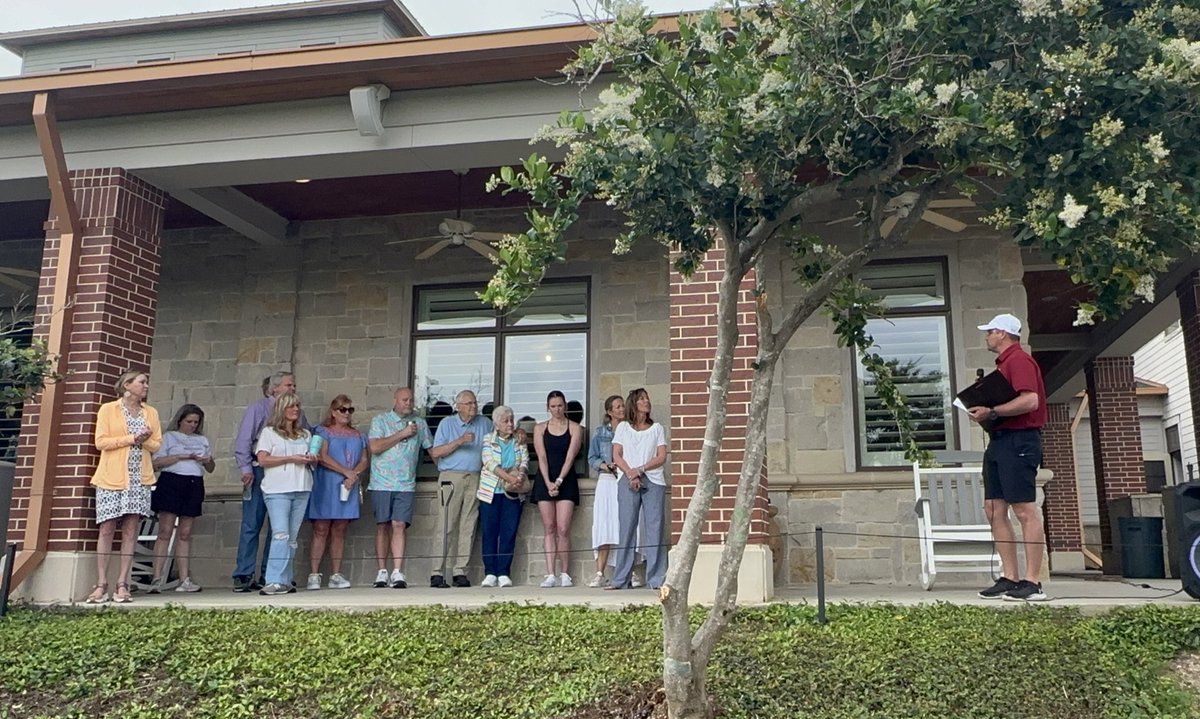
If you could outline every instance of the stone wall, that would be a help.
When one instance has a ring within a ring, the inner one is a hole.
[[[409,382],[413,291],[415,285],[478,282],[481,288],[491,274],[490,262],[469,250],[448,248],[429,261],[412,259],[432,242],[388,243],[394,240],[434,234],[442,214],[304,223],[294,246],[271,248],[257,246],[221,227],[168,232],[164,238],[161,295],[153,352],[150,400],[166,421],[180,404],[194,402],[206,411],[205,430],[218,457],[217,470],[208,479],[209,499],[194,542],[197,580],[202,584],[227,584],[236,549],[240,507],[240,480],[232,459],[232,442],[245,406],[260,396],[260,380],[278,368],[294,369],[307,414],[316,423],[330,399],[343,392],[355,400],[357,426],[366,430],[373,415],[391,408],[393,389]],[[592,278],[588,425],[600,422],[603,397],[645,385],[664,425],[669,412],[667,264],[659,247],[647,242],[627,256],[613,256],[611,240],[621,225],[600,205],[590,207],[570,242],[570,262],[553,270],[551,276]],[[432,483],[422,483],[407,552],[410,579],[426,578],[439,542],[433,537],[438,509]],[[522,521],[515,579],[542,575],[541,524],[536,508],[528,508]],[[352,582],[374,578],[373,523],[363,518],[352,526],[347,555]],[[583,481],[584,499],[573,524],[577,576],[590,577],[591,481]],[[522,220],[517,212],[470,212],[463,217],[490,231],[518,230]],[[307,563],[306,538],[299,554]]]

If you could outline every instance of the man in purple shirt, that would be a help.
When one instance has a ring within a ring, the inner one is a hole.
[[[266,507],[261,487],[264,472],[254,459],[254,450],[261,431],[269,417],[276,398],[282,395],[295,393],[296,387],[294,374],[284,371],[279,371],[270,376],[269,394],[248,407],[238,429],[234,444],[235,459],[240,470],[243,487],[242,519],[237,554],[237,563],[233,574],[234,592],[247,592],[260,589],[267,559],[267,543],[265,543],[262,559],[258,566],[257,581],[255,570],[258,551],[259,538],[266,516]],[[299,423],[307,430],[311,427],[302,412]]]

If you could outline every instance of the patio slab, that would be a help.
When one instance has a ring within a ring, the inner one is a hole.
[[[631,606],[658,605],[658,593],[647,589],[612,591],[582,587],[546,589],[520,585],[505,589],[467,588],[436,589],[417,587],[401,590],[366,587],[341,590],[298,591],[294,594],[264,597],[254,593],[235,593],[225,587],[210,587],[199,593],[186,594],[170,592],[158,595],[136,594],[132,604],[77,605],[127,608],[160,607],[172,605],[198,609],[251,609],[265,606],[314,610],[367,611],[405,607],[441,605],[472,609],[502,602],[548,606],[574,605],[613,610]],[[1198,604],[1196,600],[1181,592],[1179,580],[1130,580],[1126,582],[1106,579],[1056,578],[1046,584],[1046,591],[1052,600],[1038,604],[1045,606],[1076,606],[1087,612],[1101,612],[1117,607],[1155,603],[1181,606]],[[918,586],[871,584],[831,584],[826,587],[827,603],[888,603],[906,606],[942,602],[957,604],[1011,608],[1022,603],[980,599],[976,594],[977,588],[947,586],[925,591]],[[815,585],[779,589],[774,602],[816,604],[816,589]]]

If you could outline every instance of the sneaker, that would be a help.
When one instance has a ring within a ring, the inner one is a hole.
[[[498,587],[503,588],[512,587],[513,583],[511,579],[508,575],[502,575],[498,577]]]
[[[261,590],[267,583],[264,578],[260,578],[251,581],[250,586],[251,591]],[[296,583],[292,582],[292,586],[294,587]]]
[[[248,577],[234,577],[234,582],[233,591],[237,593],[248,593],[252,591],[252,580]]]
[[[286,594],[294,591],[294,588],[288,587],[284,585],[275,583],[271,583],[264,586],[259,592],[260,595],[267,596]]]
[[[404,589],[408,587],[405,575],[398,569],[394,569],[390,576],[390,587],[397,589]]]
[[[492,574],[488,574],[482,581],[480,586],[488,588],[495,588],[498,584],[498,580],[497,576]]]
[[[340,573],[335,573],[330,576],[327,587],[331,589],[346,589],[352,587],[351,583]]]
[[[175,590],[176,592],[185,593],[192,593],[199,592],[203,589],[199,585],[193,582],[190,577],[184,577]]]
[[[308,576],[306,589],[312,591],[321,589],[321,584],[322,576],[318,573],[313,573]]]
[[[379,588],[383,588],[389,586],[389,575],[387,569],[379,569],[374,582],[374,587]]]
[[[1018,582],[1016,587],[1005,594],[1003,598],[1007,601],[1018,601],[1035,602],[1046,601],[1050,598],[1042,591],[1041,583],[1036,583],[1026,580],[1022,580]]]
[[[570,587],[574,586],[572,578],[565,572],[560,574],[559,579],[559,586],[564,587]]]
[[[548,574],[541,583],[539,587],[546,588],[552,588],[558,586],[558,580],[556,576],[552,574]]]
[[[591,588],[601,588],[607,585],[607,580],[602,572],[597,572],[587,586]]]
[[[635,589],[640,588],[645,585],[642,581],[635,577],[630,579],[630,587]]]
[[[452,579],[452,584],[454,587],[463,588],[470,587],[472,582],[464,575],[454,575]]]
[[[449,588],[450,585],[446,582],[443,576],[435,574],[431,576],[430,583],[431,588]]]
[[[979,597],[985,599],[999,599],[1009,592],[1017,588],[1019,583],[1002,576],[991,586],[978,592]]]
[[[162,590],[165,581],[163,577],[157,577],[152,580],[147,590],[147,594],[160,594]]]

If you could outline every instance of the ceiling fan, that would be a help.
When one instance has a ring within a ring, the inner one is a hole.
[[[0,266],[0,284],[15,289],[25,291],[32,290],[36,284],[36,280],[40,277],[39,272],[35,271],[5,266]],[[29,282],[20,278],[28,278],[34,280],[34,282]]]
[[[961,198],[953,199],[938,199],[930,201],[921,217],[922,220],[952,232],[960,232],[968,226],[956,219],[935,211],[935,209],[964,208],[976,207],[971,199]],[[887,216],[880,225],[880,234],[885,237],[889,235],[900,219],[908,216],[918,197],[918,193],[909,191],[892,198],[884,205],[883,211]],[[826,223],[830,225],[856,220],[858,216],[849,216]]]
[[[454,218],[444,218],[438,225],[438,235],[395,240],[387,243],[389,245],[430,240],[439,240],[431,246],[416,255],[415,260],[426,260],[448,247],[460,247],[464,246],[485,257],[493,259],[498,257],[498,253],[489,243],[503,239],[504,234],[500,233],[476,231],[475,226],[471,223],[461,219],[462,203],[462,179],[468,170],[453,170],[458,177],[458,202]]]

